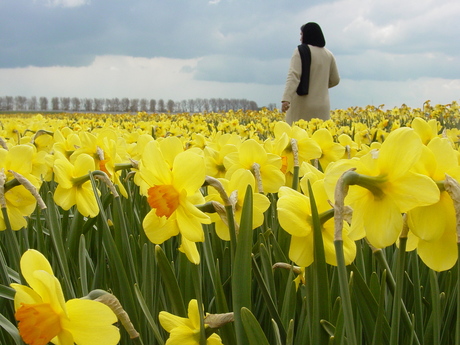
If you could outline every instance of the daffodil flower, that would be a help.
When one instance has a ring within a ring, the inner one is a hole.
[[[94,217],[98,215],[99,211],[96,199],[88,174],[95,170],[95,163],[93,158],[87,154],[80,154],[76,159],[73,165],[61,152],[56,152],[56,157],[54,165],[55,179],[58,184],[54,194],[54,202],[66,211],[76,204],[78,212],[87,217]]]
[[[278,219],[283,229],[292,235],[290,245],[289,254],[289,258],[298,265],[304,267],[310,266],[314,259],[314,249],[313,228],[311,211],[310,198],[288,187],[282,186],[279,191],[279,199],[277,205]],[[327,264],[337,265],[334,244],[334,221],[330,216],[321,226],[326,259]],[[319,213],[326,212],[332,208],[328,203],[328,199],[323,184],[323,180],[318,180],[312,184],[313,193]],[[356,255],[356,250],[355,243],[348,236],[348,224],[344,223],[343,237],[344,245],[345,261],[347,265],[353,261]]]
[[[241,221],[242,211],[247,187],[249,184],[254,192],[255,188],[255,180],[253,175],[248,170],[242,169],[238,169],[232,176],[230,180],[223,179],[219,179],[233,204],[233,210],[235,218],[237,224],[240,224]],[[270,201],[265,195],[258,193],[253,193],[253,215],[252,224],[254,229],[262,225],[264,221],[264,213],[270,205]],[[216,234],[223,240],[230,241],[230,235],[228,225],[223,222],[217,213],[211,213],[211,219],[215,222]],[[224,203],[218,191],[213,188],[208,188],[208,194],[205,201],[216,201],[222,204]]]
[[[423,206],[412,209],[408,213],[408,223],[411,233],[408,237],[413,239],[408,243],[414,243],[413,249],[417,248],[417,253],[425,264],[432,269],[438,271],[444,271],[450,269],[457,262],[458,254],[456,228],[456,219],[453,202],[451,198],[445,190],[443,190],[437,203],[427,206]],[[425,174],[436,181],[444,181],[446,173],[460,182],[460,167],[457,158],[457,154],[453,148],[449,140],[444,138],[434,137],[427,145],[426,149],[423,155],[423,162],[416,166],[418,172]]]
[[[195,243],[204,241],[204,236],[202,224],[209,224],[212,220],[194,205],[204,204],[204,198],[199,190],[205,180],[205,165],[203,157],[192,151],[184,151],[176,155],[171,168],[156,143],[152,141],[146,145],[142,159],[142,164],[140,170],[140,175],[148,187],[146,194],[151,210],[143,220],[143,228],[150,241],[156,244],[160,244],[172,237],[181,234],[182,238],[183,250],[191,262],[198,264],[200,259],[197,251],[189,249],[191,245],[195,246]]]
[[[320,164],[323,172],[325,171],[328,165],[332,162],[334,162],[342,158],[345,152],[345,148],[341,144],[334,142],[332,135],[329,130],[325,128],[321,128],[313,133],[312,138],[319,146],[321,150],[321,155],[319,159]]]
[[[226,178],[230,179],[232,174],[237,170],[242,168],[252,172],[254,172],[254,164],[256,164],[260,167],[259,170],[264,193],[276,193],[281,186],[285,184],[285,177],[281,169],[282,165],[282,161],[280,156],[266,152],[262,145],[257,142],[253,139],[248,139],[240,145],[237,152],[229,153],[224,159],[224,164],[227,170]],[[260,188],[256,188],[257,192],[261,192]]]
[[[18,322],[19,332],[24,342],[30,345],[44,345],[50,342],[61,345],[84,345],[117,344],[120,338],[119,329],[112,324],[117,321],[117,317],[109,307],[99,302],[85,299],[73,299],[65,301],[60,283],[53,273],[50,263],[41,253],[35,250],[27,250],[23,255],[20,262],[21,271],[29,286],[14,283],[10,285],[16,292],[14,299],[15,317]]]
[[[365,236],[374,247],[383,248],[395,243],[402,229],[403,221],[401,214],[407,212],[416,207],[434,204],[439,200],[440,193],[436,184],[430,177],[413,171],[412,169],[422,155],[423,145],[420,138],[412,129],[406,127],[392,131],[381,146],[380,150],[373,150],[359,159],[341,160],[331,165],[325,174],[325,181],[326,189],[331,200],[333,200],[336,183],[345,171],[354,168],[357,172],[349,175],[355,178],[345,199],[345,203],[353,209],[350,237],[356,240]]]
[[[180,317],[169,313],[165,311],[161,311],[159,314],[159,320],[161,325],[170,335],[165,345],[200,345],[200,319],[197,299],[193,299],[189,302],[188,309],[188,318]],[[208,345],[222,345],[221,338],[215,332],[207,338],[206,343]]]
[[[36,199],[23,185],[17,185],[9,189],[7,184],[15,179],[14,175],[9,171],[13,171],[20,174],[38,189],[40,185],[39,179],[33,174],[33,167],[32,162],[34,158],[35,151],[30,145],[17,145],[7,150],[0,148],[0,169],[3,169],[6,191],[4,195],[7,213],[12,229],[17,230],[27,226],[27,221],[25,217],[29,216],[34,210],[36,206]],[[0,211],[0,231],[6,230],[6,224],[2,214]]]

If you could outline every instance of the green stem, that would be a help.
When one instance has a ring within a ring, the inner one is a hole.
[[[393,297],[393,303],[391,325],[390,344],[399,344],[399,331],[401,315],[402,297],[404,277],[405,267],[406,245],[407,241],[407,237],[400,237],[399,249],[398,251],[396,269],[396,282],[395,291]]]
[[[356,334],[354,320],[354,315],[352,307],[351,298],[350,294],[348,281],[347,272],[345,264],[343,248],[343,240],[335,240],[334,244],[336,252],[337,262],[337,267],[339,284],[339,288],[342,300],[342,304],[344,319],[346,333],[349,345],[358,344]]]
[[[195,291],[195,295],[197,300],[199,316],[200,324],[200,338],[199,345],[206,345],[207,341],[204,322],[203,300],[202,293],[202,282],[201,265],[197,265],[190,263],[189,264],[192,268],[192,278]]]

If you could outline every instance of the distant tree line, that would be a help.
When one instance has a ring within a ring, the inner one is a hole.
[[[168,112],[173,113],[188,112],[192,113],[199,112],[216,112],[242,109],[243,110],[258,110],[257,102],[242,99],[213,98],[207,99],[198,98],[179,101],[168,100],[166,102],[162,99],[157,100],[153,99],[103,98],[54,97],[49,101],[47,97],[40,97],[38,98],[34,96],[29,98],[21,96],[4,96],[0,98],[0,111],[36,111],[89,112],[118,112],[122,113],[143,111],[153,113],[157,113]]]

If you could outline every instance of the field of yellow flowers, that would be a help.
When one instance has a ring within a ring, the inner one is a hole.
[[[458,257],[460,238],[460,115],[459,104],[433,105],[428,101],[420,108],[403,107],[385,110],[383,106],[334,110],[330,120],[300,121],[291,126],[284,122],[284,115],[276,110],[195,114],[0,114],[0,344],[62,345],[139,344],[181,345],[414,344],[460,344],[460,267]]]

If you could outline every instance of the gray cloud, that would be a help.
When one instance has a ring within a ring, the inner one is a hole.
[[[271,96],[265,95],[260,99],[278,101],[284,83],[291,54],[299,42],[299,26],[308,21],[316,21],[321,25],[325,34],[328,48],[335,54],[343,83],[331,93],[336,97],[346,94],[350,101],[360,98],[367,100],[371,90],[376,90],[371,98],[378,98],[378,92],[398,89],[400,98],[405,93],[394,85],[411,85],[416,79],[429,89],[429,80],[445,80],[454,82],[444,84],[457,91],[455,81],[460,79],[460,49],[456,36],[460,30],[460,3],[456,0],[421,1],[415,0],[332,0],[328,1],[272,0],[174,0],[162,1],[140,0],[120,1],[98,0],[16,0],[0,2],[0,11],[3,15],[0,24],[0,73],[22,80],[9,79],[10,85],[2,86],[2,94],[20,93],[21,88],[29,93],[37,81],[27,74],[31,71],[27,66],[35,66],[46,71],[59,71],[61,78],[75,78],[75,67],[80,72],[86,69],[111,80],[112,74],[105,73],[108,66],[101,66],[101,62],[122,61],[127,57],[133,57],[133,64],[141,64],[142,58],[166,63],[175,61],[183,74],[187,74],[187,86],[195,82],[201,86],[188,88],[206,93],[200,97],[214,97],[210,93],[235,87],[255,94],[261,90],[273,92]],[[116,66],[120,82],[112,86],[101,82],[98,89],[109,88],[112,94],[125,95],[121,80],[130,80],[132,89],[138,84],[139,90],[148,90],[156,82],[165,93],[175,94],[165,88],[178,89],[165,80],[139,78],[143,75],[136,68],[137,81],[128,76],[134,69],[122,64]],[[179,73],[174,70],[167,76],[180,84]],[[156,74],[157,70],[147,66],[145,74]],[[82,80],[75,88],[74,96],[81,91]],[[373,87],[365,88],[365,82],[371,83]],[[59,90],[55,86],[49,85],[49,90]],[[44,74],[32,69],[35,76]],[[348,87],[360,91],[360,96]],[[386,86],[380,89],[375,83]],[[242,88],[244,83],[252,87]],[[71,90],[71,83],[66,90]]]

